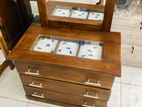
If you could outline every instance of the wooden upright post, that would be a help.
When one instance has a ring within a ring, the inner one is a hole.
[[[114,9],[116,1],[117,0],[106,0],[105,9],[104,18],[102,31],[110,32],[112,21]]]
[[[8,60],[8,57],[7,56],[9,52],[8,48],[3,37],[1,31],[0,34],[0,46],[6,59],[0,66],[0,75],[6,67],[9,66],[11,70],[13,70],[15,66],[14,65],[12,61]]]
[[[47,26],[47,17],[46,4],[47,0],[37,0],[38,6],[40,17],[41,25],[43,26]]]

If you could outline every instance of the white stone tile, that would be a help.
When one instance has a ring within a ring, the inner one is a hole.
[[[121,82],[121,77],[115,77],[114,83],[115,82]]]
[[[40,102],[32,100],[31,99],[29,104],[28,107],[62,107],[60,106],[59,106],[47,103]]]
[[[114,107],[120,107],[121,103],[121,88],[122,84],[119,82],[114,82],[111,92],[111,94],[110,98],[108,102],[108,107],[112,107],[114,104],[115,106]]]
[[[142,87],[129,85],[125,84],[123,84],[122,87],[122,107],[142,107]]]
[[[38,1],[30,1],[31,7],[32,12],[34,16],[39,15],[38,7],[37,2]]]
[[[5,58],[1,49],[0,50],[0,62],[2,62],[6,59]]]
[[[23,102],[12,100],[5,98],[1,98],[0,96],[0,107],[27,107],[28,102],[27,104],[27,102]]]
[[[13,71],[11,70],[10,69],[8,66],[2,74],[0,80],[0,96],[3,97],[14,99],[28,102],[30,101],[25,97],[25,92],[22,85],[19,75],[16,70],[15,68]]]
[[[122,66],[122,82],[128,84],[140,86],[142,86],[142,68],[139,68],[127,66]]]

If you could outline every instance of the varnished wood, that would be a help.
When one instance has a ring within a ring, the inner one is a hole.
[[[8,57],[7,56],[9,52],[8,48],[3,37],[1,31],[0,33],[0,46],[4,55],[6,59],[0,66],[0,72],[2,73],[5,68],[9,65],[10,69],[13,70],[15,66],[12,61],[8,60]]]
[[[77,96],[72,95],[68,94],[60,93],[53,91],[46,90],[34,88],[28,87],[25,86],[26,94],[27,96],[31,96],[36,92],[37,95],[42,95],[42,93],[45,98],[42,99],[53,100],[59,102],[66,102],[66,103],[80,106],[86,103],[91,106],[93,106],[93,104],[97,107],[107,107],[107,103],[104,101],[91,99]]]
[[[40,88],[43,89],[45,89],[59,92],[67,94],[76,95],[83,97],[85,96],[83,95],[87,95],[87,92],[90,96],[94,96],[95,97],[97,95],[98,98],[95,99],[101,100],[105,100],[106,102],[109,98],[110,94],[110,90],[106,90],[99,88],[95,88],[91,86],[86,86],[70,83],[60,81],[49,79],[38,78],[24,75],[20,75],[21,78],[24,86],[29,86],[34,87],[35,84],[35,87],[37,88],[39,87],[36,87],[37,86],[41,86]],[[31,85],[32,83],[33,85],[33,86]]]
[[[36,64],[25,62],[27,63],[23,63],[15,61],[16,67],[19,73],[21,74],[28,75],[28,74],[24,73],[27,72],[30,68],[30,72],[34,72],[33,73],[37,72],[37,70],[39,70],[39,74],[38,76],[34,75],[29,75],[30,76],[34,76],[38,77],[51,79],[58,80],[66,82],[70,82],[78,84],[86,85],[87,86],[91,86],[87,84],[84,83],[89,79],[93,83],[98,83],[98,81],[100,82],[101,86],[94,85],[94,87],[104,88],[107,89],[111,89],[113,81],[114,81],[114,76],[112,75],[102,73],[90,72],[86,70],[81,69],[81,70],[71,68],[67,67],[60,66],[54,65],[50,66],[52,65],[47,65],[46,63],[46,65],[35,63]]]
[[[112,20],[114,11],[114,7],[116,2],[116,0],[106,0],[106,3],[104,15],[103,26],[102,30],[106,32],[109,32],[111,28]]]
[[[2,49],[4,55],[7,60],[7,56],[9,52],[8,48],[3,37],[2,33],[0,31],[0,46]]]
[[[40,21],[42,25],[43,26],[47,26],[47,20],[48,22],[47,17],[46,6],[46,2],[49,0],[37,0],[38,6],[40,17]]]
[[[0,76],[2,73],[9,64],[9,62],[10,61],[6,60],[0,65]]]
[[[120,59],[120,37],[119,33],[104,33],[94,32],[73,30],[49,28],[43,28],[39,25],[35,24],[33,24],[27,31],[19,42],[15,48],[11,53],[9,57],[10,58],[17,60],[23,60],[34,61],[42,63],[50,64],[51,65],[55,64],[58,65],[72,68],[76,68],[84,70],[92,71],[96,72],[97,71],[105,73],[109,73],[113,75],[120,75],[121,68]],[[103,60],[102,61],[92,60],[76,57],[73,57],[61,55],[46,53],[42,53],[31,51],[30,50],[34,42],[38,36],[40,34],[53,35],[57,35],[57,37],[67,38],[72,39],[78,39],[91,40],[103,42],[104,50],[103,56]],[[38,56],[38,57],[35,56],[39,55]],[[113,54],[112,52],[113,49]],[[46,56],[46,60],[45,58]],[[89,66],[88,64],[89,62]]]
[[[44,91],[45,95],[45,99],[41,100],[48,101],[59,102],[68,103],[71,105],[80,106],[85,101],[89,102],[89,105],[92,105],[93,103],[99,107],[106,107],[106,103],[109,98],[110,93],[115,76],[120,76],[121,74],[120,48],[121,39],[120,37],[120,33],[112,32],[98,32],[81,30],[77,30],[65,28],[47,27],[43,27],[39,24],[32,24],[12,51],[7,58],[14,59],[17,70],[20,75],[28,98],[33,98],[32,96],[36,91],[40,96]],[[32,50],[33,46],[37,40],[40,34],[45,34],[46,37],[53,35],[58,38],[73,40],[89,40],[102,42],[103,46],[103,58],[101,61],[69,56],[55,54],[42,52],[36,52]],[[85,91],[85,89],[89,89],[93,90],[97,90],[100,97],[100,99],[87,98],[82,95]],[[44,82],[45,86],[41,89],[36,87],[34,88],[28,86],[32,80],[35,82],[38,80]],[[85,84],[89,79],[92,84]],[[67,88],[59,87],[62,85]],[[33,75],[37,73],[38,71],[38,75]],[[26,73],[29,71],[31,74]]]
[[[0,14],[2,26],[2,32],[5,40],[8,47],[8,49],[12,49],[23,34],[27,28],[30,24],[32,19],[31,19],[30,15],[27,14],[31,14],[31,11],[27,11],[26,6],[25,6],[28,0],[20,0],[16,1],[12,0],[0,0]]]
[[[112,19],[114,8],[114,7],[116,0],[106,0],[106,2],[105,6],[101,4],[97,5],[87,4],[78,3],[66,2],[57,1],[53,1],[47,0],[49,1],[44,0],[40,1],[40,0],[38,2],[39,11],[41,20],[41,24],[44,26],[53,26],[64,27],[68,27],[74,29],[83,29],[97,31],[110,31],[110,30]],[[86,8],[92,11],[104,12],[104,19],[102,23],[96,24],[99,22],[97,21],[91,21],[79,19],[59,17],[51,16],[53,11],[53,10],[57,5],[60,6],[71,7]]]

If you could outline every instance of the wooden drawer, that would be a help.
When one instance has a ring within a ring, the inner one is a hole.
[[[132,58],[126,57],[122,57],[122,64],[130,66],[141,67],[142,67],[142,60],[140,59]]]
[[[142,67],[142,63],[141,65],[142,62],[141,60],[142,58],[142,46],[132,45],[126,44],[122,46],[122,64],[133,66]]]
[[[89,87],[81,85],[68,83],[59,81],[57,81],[49,79],[45,79],[37,78],[29,76],[22,75],[20,76],[22,80],[24,85],[37,88],[46,89],[53,91],[56,91],[68,94],[77,95],[83,97],[90,98],[94,99],[105,100],[107,101],[109,98],[110,94],[110,90],[101,89],[97,88]]]
[[[123,35],[122,39],[122,43],[132,44],[137,45],[142,45],[142,35],[140,36],[133,34],[125,35],[121,34]]]
[[[142,19],[138,19],[134,18],[133,20],[132,18],[132,23],[134,31],[135,32],[141,32],[142,34]]]
[[[25,87],[24,86],[26,93],[27,96],[31,96],[36,98],[43,99],[51,100],[65,103],[77,105],[85,107],[87,106],[92,107],[96,106],[94,107],[105,107],[107,106],[107,102],[99,100],[95,100],[91,99],[78,96],[75,96],[68,94],[61,93],[52,91],[45,90],[34,88],[29,87]]]
[[[44,65],[44,66],[36,64],[25,63],[15,62],[16,66],[17,69],[20,74],[22,74],[34,76],[39,77],[52,79],[64,81],[69,82],[85,85],[97,87],[102,88],[111,89],[114,79],[114,75],[110,75],[101,73],[94,72],[92,73],[85,71],[75,70],[68,68],[59,67],[55,66]]]
[[[122,57],[132,58],[140,60],[142,57],[142,46],[133,45],[125,44],[126,45],[122,45]]]

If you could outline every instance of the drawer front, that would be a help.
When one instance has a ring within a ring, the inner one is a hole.
[[[142,60],[141,62],[142,56],[142,46],[132,45],[128,45],[126,44],[122,46],[122,64],[133,66],[140,67],[142,67]]]
[[[15,61],[16,67],[17,69],[20,74],[22,74],[34,76],[44,78],[59,80],[69,82],[80,84],[102,88],[111,89],[114,79],[114,77],[115,76],[106,74],[100,73],[92,73],[88,72],[90,73],[83,71],[78,71],[67,68],[57,67],[50,66],[46,65],[48,66],[43,66],[35,64],[25,63],[16,63]]]
[[[84,98],[77,96],[75,96],[68,94],[61,93],[52,91],[45,90],[34,88],[28,87],[24,87],[26,92],[26,95],[29,96],[30,96],[41,99],[53,100],[54,101],[66,103],[71,104],[77,105],[85,107],[89,106],[90,107],[105,107],[107,106],[107,102],[99,100],[93,100],[88,98]]]
[[[122,57],[129,58],[137,60],[140,60],[142,57],[142,46],[133,45],[129,45],[125,44],[126,45],[122,45]]]
[[[142,45],[142,33],[141,36],[137,36],[137,35],[132,34],[130,35],[124,35],[126,36],[121,35],[123,36],[122,39],[122,43],[132,44],[137,45]]]
[[[130,66],[141,67],[142,67],[142,60],[133,58],[123,57],[122,60],[122,64]]]
[[[132,22],[133,28],[135,33],[136,32],[141,32],[142,34],[142,19],[138,20],[137,19],[133,19]]]
[[[89,87],[81,85],[68,83],[59,81],[57,81],[49,79],[45,79],[37,78],[29,76],[22,75],[20,76],[22,80],[24,85],[27,86],[38,88],[50,90],[64,93],[68,94],[77,95],[83,97],[90,98],[94,99],[105,100],[107,101],[109,98],[110,94],[110,90],[101,89],[97,88]]]

